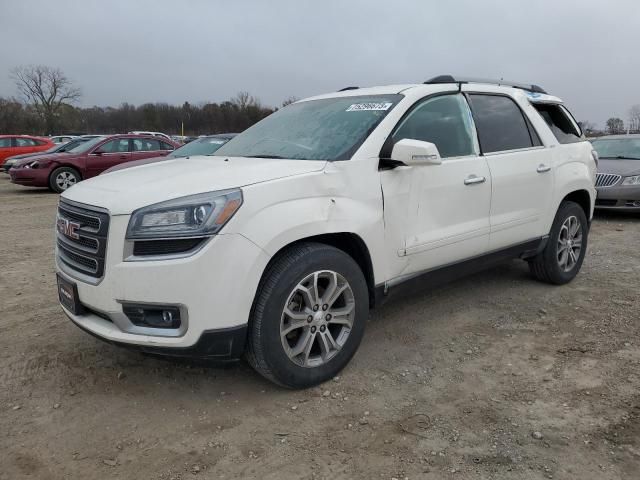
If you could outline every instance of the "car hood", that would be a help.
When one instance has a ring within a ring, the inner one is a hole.
[[[25,157],[15,163],[14,167],[19,168],[36,160],[44,162],[47,161],[56,161],[63,157],[69,160],[71,153],[61,152],[63,153],[58,153],[37,155],[37,158],[31,158]]]
[[[38,156],[48,155],[47,154],[40,152],[32,152],[34,153],[29,153],[17,155],[12,156],[7,158],[6,161],[12,160],[10,161],[15,162],[16,162],[23,159]]]
[[[141,207],[184,196],[245,186],[253,184],[323,170],[326,161],[270,159],[236,157],[194,156],[186,158],[178,158],[114,171],[79,183],[63,193],[62,197],[69,200],[108,209],[112,215],[121,215],[128,214]]]
[[[598,165],[598,172],[601,173],[617,174],[623,176],[640,175],[640,160],[609,159],[600,159]]]

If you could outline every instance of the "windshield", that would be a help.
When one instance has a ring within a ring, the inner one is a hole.
[[[102,141],[103,141],[105,137],[97,137],[89,140],[67,151],[70,153],[83,153],[88,151],[92,149],[96,145]]]
[[[204,137],[193,141],[182,146],[173,151],[169,156],[174,157],[182,157],[198,155],[211,155],[230,139],[226,138],[214,137]]]
[[[605,159],[627,159],[640,160],[640,137],[633,138],[600,139],[593,141],[593,146],[597,152],[599,157]]]
[[[386,95],[354,96],[307,101],[292,104],[272,114],[237,136],[219,149],[214,155],[218,156],[226,156],[312,160],[348,160],[380,122],[400,100],[402,95]]]
[[[50,150],[53,152],[68,152],[89,140],[90,139],[80,138],[78,139],[74,139],[64,144],[60,145],[57,146]]]

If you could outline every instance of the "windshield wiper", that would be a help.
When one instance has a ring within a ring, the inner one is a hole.
[[[269,155],[266,154],[262,155],[248,155],[244,157],[249,158],[256,158],[275,159],[284,159],[285,157],[274,155]]]
[[[636,160],[640,160],[640,158],[638,157],[633,157],[621,155],[616,155],[618,156],[604,156],[599,158],[604,159],[623,159]]]

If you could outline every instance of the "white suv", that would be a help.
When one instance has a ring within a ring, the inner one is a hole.
[[[333,377],[350,361],[362,338],[370,309],[404,286],[425,286],[476,270],[497,260],[520,258],[527,261],[535,278],[560,285],[574,279],[583,261],[595,198],[596,155],[561,100],[534,86],[462,80],[443,75],[422,84],[349,89],[300,101],[277,111],[221,147],[213,156],[176,159],[114,172],[79,183],[62,194],[58,208],[56,257],[60,301],[66,314],[77,326],[106,341],[148,352],[225,360],[245,356],[256,370],[277,384],[297,388],[314,385]]]

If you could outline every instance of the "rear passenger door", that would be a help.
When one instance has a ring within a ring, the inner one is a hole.
[[[546,214],[551,203],[554,181],[554,171],[549,152],[543,145],[537,133],[531,123],[515,100],[506,94],[479,93],[469,84],[462,89],[468,91],[467,95],[471,106],[476,125],[481,152],[488,163],[492,180],[492,194],[490,218],[490,250],[497,250],[538,238],[546,234]]]
[[[132,154],[132,160],[144,159],[154,157],[159,157],[167,155],[170,152],[161,148],[161,143],[165,143],[157,139],[153,138],[135,138],[131,140],[133,145]]]

